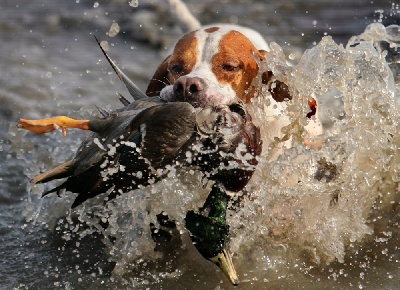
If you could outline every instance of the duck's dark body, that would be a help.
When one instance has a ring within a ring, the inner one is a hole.
[[[227,189],[235,191],[240,190],[251,176],[256,162],[255,158],[260,153],[259,130],[251,122],[250,117],[241,106],[196,108],[187,103],[165,103],[156,98],[148,98],[135,101],[122,109],[116,111],[103,118],[89,121],[89,129],[95,133],[82,143],[74,159],[36,177],[34,182],[46,182],[54,179],[70,177],[62,184],[43,195],[63,189],[79,194],[71,207],[76,207],[86,200],[108,191],[113,188],[109,196],[109,200],[120,194],[154,182],[164,176],[166,165],[195,166],[207,173],[208,177],[214,180],[218,179]],[[255,157],[244,165],[239,155],[245,155],[248,151]],[[246,152],[235,152],[240,141],[246,145]],[[224,166],[233,161],[237,161],[237,168],[227,170]]]

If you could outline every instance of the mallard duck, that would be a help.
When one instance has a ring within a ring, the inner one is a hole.
[[[163,178],[167,173],[167,165],[191,166],[200,169],[207,178],[216,182],[203,207],[198,212],[188,211],[186,218],[186,226],[197,249],[203,256],[218,265],[235,286],[238,281],[230,256],[225,248],[229,240],[229,228],[225,221],[226,208],[229,198],[225,191],[237,192],[245,186],[252,175],[257,164],[257,157],[261,151],[260,131],[252,122],[250,116],[241,104],[226,106],[195,108],[190,104],[181,102],[167,103],[156,97],[147,97],[112,61],[104,51],[106,57],[135,100],[131,103],[119,94],[119,99],[126,106],[110,113],[100,109],[102,117],[90,120],[78,120],[62,116],[36,120],[20,119],[18,126],[39,134],[49,132],[61,127],[64,136],[67,128],[75,128],[93,131],[92,135],[81,144],[74,158],[33,178],[32,183],[44,183],[55,179],[68,178],[64,183],[44,193],[43,196],[64,189],[78,194],[71,207],[75,208],[88,199],[108,191],[108,201],[123,193],[155,182]]]

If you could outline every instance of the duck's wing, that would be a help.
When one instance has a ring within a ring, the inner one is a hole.
[[[180,154],[182,148],[194,138],[195,118],[195,110],[189,103],[173,103],[166,105],[154,106],[142,112],[129,122],[129,128],[122,129],[122,134],[99,130],[104,138],[105,146],[111,149],[101,157],[100,162],[96,163],[96,168],[91,167],[80,175],[92,174],[97,172],[97,178],[89,177],[93,180],[97,180],[89,190],[82,191],[74,185],[89,178],[78,176],[71,178],[66,189],[75,192],[79,191],[72,208],[91,198],[112,188],[108,195],[108,201],[123,193],[157,181],[164,175],[156,170],[172,163]],[[97,128],[104,127],[103,123]]]
[[[85,122],[85,130],[90,130],[96,132],[91,137],[84,141],[82,143],[78,150],[75,158],[45,172],[40,174],[33,179],[31,183],[44,183],[56,179],[68,177],[80,171],[85,171],[86,169],[99,161],[104,153],[105,149],[98,140],[104,138],[105,135],[108,139],[108,144],[110,139],[123,133],[129,122],[136,116],[135,111],[129,111],[116,114],[112,114],[103,119],[93,120],[78,120],[67,118],[63,116],[47,118],[49,123],[38,125],[32,125],[34,121],[37,123],[41,122],[45,123],[47,119],[38,120],[24,120],[24,128],[31,126],[35,127],[28,129],[34,132],[48,126],[53,128],[61,126],[60,123],[68,119],[72,120],[63,128],[64,132],[68,128],[73,127],[69,124]],[[44,129],[46,132],[51,130]],[[44,131],[40,131],[39,133],[44,133]]]
[[[152,167],[157,168],[163,167],[177,159],[188,149],[189,144],[193,143],[196,136],[196,110],[188,103],[171,103],[161,107],[159,109],[145,124],[144,138],[142,140],[142,156],[151,162]]]
[[[64,189],[79,194],[71,207],[76,207],[88,199],[110,190],[109,200],[120,194],[149,184],[150,180],[154,183],[159,177],[154,170],[169,164],[177,156],[179,151],[193,136],[195,125],[195,110],[189,103],[173,103],[166,105],[156,105],[132,115],[132,111],[124,111],[117,114],[111,114],[106,118],[89,121],[89,129],[96,133],[90,138],[82,143],[75,158],[63,166],[59,166],[44,173],[35,178],[35,182],[45,182],[55,179],[69,177],[62,185],[44,193],[44,195]]]
[[[99,147],[100,142],[97,142],[97,146],[93,146],[93,143],[100,139],[105,140],[109,140],[105,143],[110,144],[111,140],[118,137],[127,132],[127,126],[143,111],[152,107],[165,104],[157,98],[146,98],[146,99],[135,101],[122,108],[110,113],[100,110],[104,118],[89,120],[80,120],[74,119],[64,116],[58,116],[37,120],[20,119],[17,127],[25,129],[37,134],[43,134],[61,128],[64,136],[68,128],[77,128],[83,130],[90,130],[94,132],[91,137],[83,141],[74,159],[59,165],[35,177],[32,181],[34,183],[43,183],[55,179],[63,178],[73,175],[75,171],[79,169],[83,171],[98,161],[101,157],[101,151]],[[140,122],[147,118],[148,112],[136,120]],[[88,162],[84,163],[85,159]]]
[[[43,196],[64,189],[79,194],[71,207],[75,207],[88,199],[96,196],[109,190],[115,185],[114,180],[118,173],[116,170],[119,163],[119,158],[130,153],[130,160],[144,171],[146,171],[146,166],[145,162],[140,160],[139,153],[135,150],[127,150],[126,147],[135,146],[138,141],[141,133],[139,130],[141,126],[154,112],[157,106],[140,111],[127,111],[111,114],[106,118],[102,119],[89,120],[89,129],[95,133],[82,143],[74,159],[66,163],[39,175],[34,180],[35,183],[40,183],[47,182],[54,179],[69,177],[64,183],[44,193]]]

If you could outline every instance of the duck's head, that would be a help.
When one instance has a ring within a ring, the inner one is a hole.
[[[229,227],[226,223],[225,219],[228,196],[223,192],[214,187],[203,207],[202,207],[198,213],[189,210],[185,219],[185,225],[190,234],[190,237],[195,247],[202,256],[217,265],[223,272],[231,282],[234,285],[238,285],[239,281],[230,255],[227,249],[230,240]]]

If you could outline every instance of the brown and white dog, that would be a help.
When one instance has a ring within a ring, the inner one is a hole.
[[[264,152],[268,152],[268,159],[273,160],[281,154],[283,149],[290,146],[290,140],[284,141],[277,144],[275,140],[285,139],[285,133],[281,130],[290,123],[284,100],[292,99],[287,85],[274,79],[272,72],[268,71],[261,71],[259,65],[270,49],[263,37],[255,30],[238,25],[216,24],[217,25],[206,26],[186,34],[177,42],[173,51],[157,68],[146,90],[147,96],[159,96],[166,101],[174,101],[189,102],[195,107],[201,107],[207,105],[228,105],[241,102],[247,104],[251,104],[251,100],[258,94],[261,83],[268,85],[272,98],[264,102],[270,106],[264,108],[262,119],[252,118],[257,125],[267,124],[268,133],[261,130]],[[275,142],[274,148],[267,150],[272,142]]]
[[[159,66],[149,84],[146,92],[147,96],[158,96],[167,101],[181,101],[188,102],[195,106],[226,104],[238,102],[249,103],[254,96],[257,90],[253,82],[259,74],[259,68],[256,59],[262,60],[269,49],[268,45],[259,33],[251,29],[235,25],[218,24],[218,26],[208,26],[186,34],[177,42],[172,54],[167,57]],[[289,97],[287,89],[284,85],[280,84],[271,92],[274,98],[280,100]],[[262,77],[264,83],[268,82],[272,74],[265,71]]]

